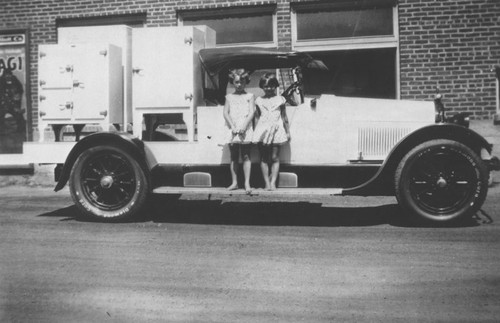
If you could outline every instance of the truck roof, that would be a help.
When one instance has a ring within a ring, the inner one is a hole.
[[[209,75],[215,75],[224,70],[235,68],[244,68],[253,71],[260,69],[298,67],[328,70],[322,61],[313,59],[309,54],[301,52],[295,52],[281,51],[277,49],[246,46],[247,47],[232,47],[214,48],[200,49],[199,56],[202,64]]]

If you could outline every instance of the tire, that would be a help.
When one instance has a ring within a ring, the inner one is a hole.
[[[458,142],[450,140],[438,139],[422,143],[407,153],[400,163],[395,174],[395,194],[400,205],[418,222],[425,222],[429,224],[446,224],[458,222],[470,218],[480,209],[487,195],[489,171],[484,163],[472,149]]]
[[[117,221],[130,220],[144,206],[149,194],[149,181],[141,166],[128,152],[120,148],[112,146],[97,146],[83,151],[76,161],[71,170],[69,187],[72,198],[79,210],[86,216],[103,221]]]

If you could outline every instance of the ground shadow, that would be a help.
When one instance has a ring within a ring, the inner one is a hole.
[[[373,226],[387,224],[399,227],[435,227],[435,225],[428,225],[411,221],[409,216],[396,204],[366,207],[339,207],[325,206],[321,203],[301,202],[224,202],[220,200],[179,200],[160,196],[151,199],[146,209],[134,219],[126,222],[184,223],[188,224],[221,225],[285,226],[307,226],[332,227],[347,226],[351,227],[362,226]],[[83,216],[75,206],[70,206],[56,211],[38,215],[48,217],[60,217],[61,221],[100,222]],[[474,217],[467,221],[447,226],[456,227],[467,227],[490,223],[491,217],[481,211]]]
[[[92,222],[99,222],[99,221],[86,217],[81,213],[75,205],[73,205],[53,211],[45,213],[38,215],[40,217],[48,217],[61,218],[60,221],[69,221]]]

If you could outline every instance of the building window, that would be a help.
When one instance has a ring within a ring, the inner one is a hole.
[[[145,13],[129,14],[120,15],[100,16],[85,17],[71,18],[56,18],[56,28],[69,27],[97,26],[114,25],[126,25],[132,27],[141,27],[145,25],[147,20],[147,14]]]
[[[368,8],[364,9],[347,10],[331,11],[319,11],[317,10],[303,11],[297,14],[297,40],[324,39],[375,36],[380,36],[393,35],[392,16],[392,8]]]
[[[307,94],[331,93],[336,95],[381,98],[399,98],[398,24],[396,0],[373,0],[369,1],[345,0],[333,0],[331,1],[310,1],[291,4],[292,12],[292,49],[310,53],[313,57],[323,60],[330,70],[322,73],[316,79],[311,75],[304,74],[309,82],[305,89]]]
[[[242,7],[238,7],[204,10],[178,10],[178,15],[179,25],[189,26],[194,25],[206,25],[216,31],[216,42],[218,46],[250,45],[269,46],[276,46],[277,32],[276,13],[276,5],[261,5],[263,6]]]
[[[292,3],[292,40],[294,48],[318,46],[322,50],[329,46],[335,49],[341,49],[378,47],[397,47],[398,29],[397,12],[394,0],[351,1],[338,0],[329,2],[314,2]]]

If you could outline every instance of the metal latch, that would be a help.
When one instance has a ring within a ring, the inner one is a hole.
[[[142,68],[134,67],[136,68],[132,68],[132,73],[140,76],[143,76],[143,70]]]
[[[84,88],[85,86],[84,87],[84,82],[81,82],[77,80],[73,80],[73,87],[77,87]]]
[[[69,109],[73,109],[73,102],[69,101],[68,101],[64,104],[60,104],[59,107],[60,105],[60,110]]]
[[[67,65],[65,66],[61,66],[59,67],[60,73],[71,72],[73,72],[73,65]]]

